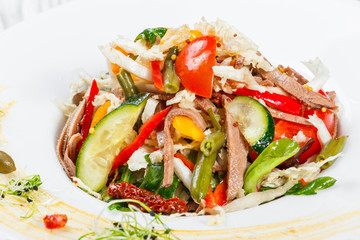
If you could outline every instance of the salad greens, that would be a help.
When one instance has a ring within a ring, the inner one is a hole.
[[[317,191],[320,190],[326,189],[334,185],[336,181],[337,180],[331,177],[320,177],[310,182],[305,184],[305,185],[300,181],[284,194],[287,195],[310,195],[317,194]]]
[[[141,201],[154,211],[165,214],[182,213],[235,203],[236,209],[241,209],[239,198],[259,196],[254,203],[271,198],[271,192],[266,193],[264,186],[282,186],[275,193],[281,195],[293,186],[300,176],[306,179],[312,179],[322,170],[328,168],[341,153],[347,137],[338,134],[338,107],[334,100],[335,92],[311,91],[307,79],[290,67],[274,66],[257,50],[257,46],[232,26],[220,20],[212,23],[203,20],[192,28],[186,25],[176,28],[147,28],[137,35],[134,41],[121,36],[100,48],[106,59],[110,73],[94,80],[74,112],[70,116],[57,145],[58,157],[69,177],[77,177],[94,192],[101,192],[104,201],[115,199],[131,199]],[[321,189],[332,186],[336,180],[320,178],[303,186],[296,184],[287,194],[310,195]],[[119,203],[110,205],[110,209],[124,210],[126,204]],[[82,138],[81,144],[74,146],[73,140],[78,132]],[[69,149],[80,149],[79,154],[66,155]],[[77,129],[74,133],[68,129]]]
[[[164,36],[167,30],[167,28],[159,27],[157,28],[148,28],[142,31],[135,39],[135,41],[139,40],[140,39],[146,40],[151,47],[155,42],[158,35],[161,39]]]

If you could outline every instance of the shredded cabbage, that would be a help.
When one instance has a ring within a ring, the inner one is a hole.
[[[312,115],[308,116],[308,121],[311,123],[318,129],[317,134],[318,138],[322,145],[323,146],[327,144],[332,138],[330,134],[323,121],[314,113],[314,115]]]
[[[317,92],[318,91],[319,91],[330,77],[329,71],[328,69],[322,62],[319,58],[315,58],[314,60],[305,61],[301,62],[313,73],[314,77],[309,83],[306,84],[311,87],[312,87],[313,91]]]
[[[152,70],[146,67],[126,56],[121,52],[115,49],[108,45],[105,46],[101,46],[99,47],[104,56],[111,62],[117,64],[131,73],[141,78],[149,81],[153,81],[152,76]]]

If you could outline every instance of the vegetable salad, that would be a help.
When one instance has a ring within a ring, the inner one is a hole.
[[[204,213],[229,212],[256,206],[284,195],[309,195],[333,185],[336,180],[330,177],[316,177],[319,173],[327,168],[340,156],[347,136],[339,136],[337,128],[339,108],[334,91],[326,91],[323,87],[329,75],[328,71],[319,59],[307,63],[310,69],[322,69],[314,72],[314,79],[307,79],[291,67],[273,66],[259,51],[257,45],[236,29],[224,21],[208,22],[203,19],[191,28],[186,24],[177,28],[148,28],[138,34],[134,41],[121,36],[100,48],[107,62],[109,72],[93,77],[83,74],[81,82],[72,84],[72,101],[61,106],[68,119],[59,138],[56,150],[59,160],[65,171],[74,183],[92,195],[105,201],[116,199],[131,199],[142,202],[153,212],[166,214],[192,212]],[[120,203],[110,208],[121,210],[128,208],[126,204]],[[141,209],[146,210],[140,204],[132,203]]]

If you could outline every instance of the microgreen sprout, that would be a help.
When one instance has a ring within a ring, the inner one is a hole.
[[[131,199],[122,199],[120,200],[116,200],[109,202],[105,208],[101,211],[95,223],[94,228],[94,232],[89,233],[84,235],[79,238],[79,240],[91,237],[93,239],[99,240],[102,239],[143,239],[147,240],[164,239],[179,239],[171,233],[172,230],[159,218],[161,214],[157,214],[153,212],[150,208],[143,203],[139,201]],[[97,224],[101,216],[106,209],[113,204],[118,203],[134,203],[144,208],[149,214],[151,219],[149,221],[149,216],[145,215],[140,209],[133,205],[129,204],[128,207],[131,212],[127,213],[123,213],[120,222],[113,222],[113,226],[110,228],[106,228],[99,232]],[[139,213],[144,219],[145,224],[140,224],[139,220],[137,217]]]
[[[34,202],[35,198],[34,196],[36,191],[38,191],[39,187],[42,183],[41,179],[39,175],[31,175],[17,180],[13,179],[9,181],[8,185],[0,184],[0,203],[3,201],[9,203],[19,205],[28,205],[28,210],[25,215],[21,217],[26,219],[32,217],[38,210],[36,203]],[[6,198],[7,194],[13,196],[20,201],[11,201]]]

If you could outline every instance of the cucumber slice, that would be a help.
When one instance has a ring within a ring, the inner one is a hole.
[[[274,132],[275,128],[274,121],[269,111],[258,101],[252,98],[245,96],[237,96],[230,102],[225,105],[226,110],[228,111],[239,124],[240,130],[246,139],[258,155],[273,141],[274,137]]]
[[[131,132],[134,126],[143,110],[149,95],[148,93],[142,93],[134,96],[130,98],[120,106],[107,115],[95,125],[93,133],[88,135],[80,150],[76,164],[76,175],[87,186],[94,191],[100,191],[105,186],[115,157],[125,145],[125,139]]]

